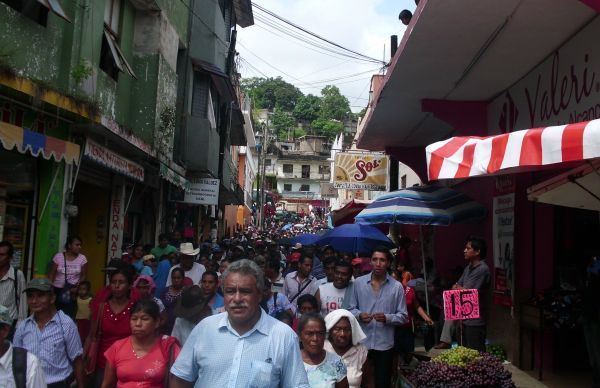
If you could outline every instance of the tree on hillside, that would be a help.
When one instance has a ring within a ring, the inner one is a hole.
[[[298,99],[302,96],[302,92],[293,85],[286,82],[281,77],[273,78],[260,78],[254,77],[247,79],[243,79],[241,83],[242,88],[247,95],[252,99],[255,108],[260,109],[267,109],[271,110],[275,108],[292,113]]]
[[[315,130],[316,134],[327,137],[330,139],[334,138],[337,134],[343,132],[344,126],[342,122],[338,120],[332,119],[328,119],[321,117],[311,123],[311,127]]]
[[[288,133],[292,133],[291,131],[296,127],[296,123],[289,113],[280,110],[276,110],[270,117],[271,122],[272,126],[276,131],[278,139],[282,140],[287,139]]]
[[[329,85],[322,89],[321,94],[322,95],[321,102],[320,118],[327,119],[333,119],[342,121],[351,115],[351,111],[348,100],[345,96],[341,95],[339,87]]]
[[[321,98],[312,94],[308,94],[308,95],[300,97],[297,102],[293,112],[294,117],[298,120],[305,120],[311,122],[317,119],[319,115],[321,108]]]

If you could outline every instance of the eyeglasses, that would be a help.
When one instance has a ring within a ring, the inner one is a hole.
[[[352,329],[351,327],[345,328],[337,327],[335,327],[331,329],[332,332],[338,334],[344,333],[348,333],[350,334],[352,333]]]

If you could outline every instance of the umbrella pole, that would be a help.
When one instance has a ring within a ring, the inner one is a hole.
[[[428,286],[427,280],[426,265],[424,249],[424,243],[423,238],[422,225],[419,225],[420,243],[421,247],[423,275],[425,283],[425,290],[426,310],[428,315],[430,314],[429,307]]]

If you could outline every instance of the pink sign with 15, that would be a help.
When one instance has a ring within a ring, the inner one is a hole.
[[[478,289],[463,289],[459,290],[449,290],[443,292],[444,312],[445,320],[461,320],[478,318],[480,317],[478,293]]]

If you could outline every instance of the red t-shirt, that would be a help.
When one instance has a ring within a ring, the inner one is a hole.
[[[173,346],[173,361],[179,356],[180,348],[176,341],[173,337],[163,336],[147,354],[142,357],[138,358],[133,349],[131,340],[131,336],[128,337],[114,342],[104,354],[106,360],[117,373],[117,388],[132,388],[136,387],[159,388],[163,387],[168,366],[170,354],[169,347]]]

